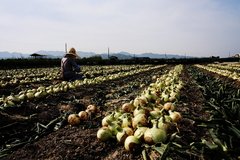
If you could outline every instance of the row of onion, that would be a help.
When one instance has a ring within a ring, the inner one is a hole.
[[[60,67],[54,67],[50,68],[41,68],[21,69],[1,70],[0,71],[0,76],[1,74],[0,81],[0,87],[5,87],[10,85],[14,85],[31,83],[44,81],[49,80],[59,79],[59,77]],[[151,65],[121,65],[115,66],[117,65],[112,65],[108,66],[81,66],[82,73],[81,71],[81,73],[85,78],[87,74],[89,78],[93,78],[100,75],[102,76],[119,72],[128,72],[132,70],[136,70],[144,68],[150,68],[153,66]]]
[[[131,152],[138,151],[141,147],[143,143],[151,144],[162,143],[166,143],[168,136],[175,132],[177,123],[181,122],[182,118],[181,113],[176,111],[177,107],[177,102],[180,97],[180,90],[183,86],[183,82],[179,79],[182,69],[182,65],[178,65],[166,74],[156,77],[156,82],[151,84],[138,96],[133,100],[127,103],[123,104],[120,110],[116,108],[115,111],[111,112],[102,119],[102,127],[98,130],[97,134],[97,138],[101,141],[106,141],[110,140],[114,138],[120,143],[124,145],[125,149]]]
[[[223,69],[219,69],[215,67],[207,66],[196,64],[195,65],[196,67],[205,69],[214,73],[220,74],[221,75],[226,76],[235,80],[240,81],[240,73],[233,71],[235,72],[233,72],[229,70]]]
[[[121,72],[104,76],[100,76],[92,79],[87,79],[86,77],[83,81],[79,80],[74,81],[70,82],[64,81],[58,84],[47,86],[48,87],[44,86],[39,87],[36,89],[30,89],[23,91],[22,91],[17,94],[11,93],[11,95],[7,96],[3,95],[0,99],[0,103],[2,103],[4,107],[11,107],[16,105],[14,104],[25,100],[30,100],[34,98],[40,99],[45,97],[48,95],[55,93],[62,92],[66,92],[70,89],[73,89],[81,86],[82,85],[99,84],[105,81],[111,80],[119,78],[126,76],[133,75],[148,70],[160,68],[165,66],[167,65],[159,65],[157,66],[153,66],[151,67],[134,70],[127,72]]]

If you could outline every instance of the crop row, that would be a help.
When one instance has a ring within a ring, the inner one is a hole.
[[[3,103],[3,107],[11,107],[15,106],[16,101],[18,103],[25,100],[30,100],[34,98],[41,98],[45,97],[50,94],[61,92],[65,92],[69,90],[69,89],[73,89],[82,85],[100,84],[101,83],[105,81],[112,80],[114,79],[132,75],[145,71],[147,71],[153,69],[160,68],[165,66],[167,65],[160,65],[158,66],[145,66],[145,68],[135,68],[135,70],[131,70],[128,72],[119,72],[115,74],[109,74],[93,78],[94,79],[88,79],[86,78],[82,81],[78,80],[70,82],[64,81],[60,83],[54,85],[46,86],[41,86],[37,88],[35,88],[24,90],[16,94],[12,93],[10,94],[12,95],[3,95],[3,96],[0,100],[1,103]]]
[[[235,80],[236,80],[240,81],[240,72],[231,71],[224,69],[219,69],[215,67],[207,66],[197,64],[194,66],[205,69],[212,72],[225,76],[226,76]]]
[[[45,81],[59,80],[60,68],[58,67],[54,67],[52,68],[40,68],[22,69],[2,70],[0,71],[1,79],[0,83],[0,87],[4,87],[13,85],[33,83],[37,82],[38,83]],[[121,72],[130,72],[128,71],[133,70],[152,67],[152,65],[125,65],[121,66],[117,65],[107,66],[99,66],[95,65],[97,66],[81,66],[81,70],[80,74],[85,78],[92,78],[116,73]]]
[[[203,73],[198,67],[197,69],[195,64],[195,67],[190,67],[188,68],[192,75],[194,81],[202,91],[202,95],[205,99],[204,104],[205,102],[205,107],[202,108],[207,111],[210,115],[208,119],[201,119],[197,117],[191,116],[187,116],[190,118],[200,123],[198,126],[209,130],[209,133],[213,141],[206,140],[202,140],[202,142],[194,142],[193,145],[198,146],[198,150],[200,150],[204,147],[207,149],[217,153],[220,157],[224,159],[228,159],[237,158],[239,154],[240,149],[239,145],[240,145],[239,137],[240,139],[240,127],[239,123],[240,115],[240,91],[239,87],[235,88],[228,84],[226,80],[224,82],[220,80],[213,77],[212,75]]]
[[[208,66],[213,66],[214,67],[221,68],[229,70],[233,70],[240,71],[240,64],[236,63],[238,64],[229,64],[225,65],[219,64],[208,64]]]

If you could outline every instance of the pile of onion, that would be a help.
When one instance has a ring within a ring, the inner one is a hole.
[[[133,100],[122,105],[120,110],[117,109],[104,117],[102,120],[102,127],[98,131],[97,136],[98,140],[105,141],[115,138],[119,143],[124,144],[124,148],[128,151],[132,153],[140,151],[143,143],[146,143],[152,145],[159,143],[166,143],[168,136],[174,133],[175,129],[175,125],[183,120],[181,113],[176,111],[177,109],[177,102],[180,98],[180,90],[183,86],[183,82],[178,79],[182,69],[182,65],[177,66],[167,74],[162,76],[155,77],[157,83],[153,83],[138,96]]]
[[[100,112],[100,109],[95,105],[89,105],[85,111],[81,111],[77,114],[70,114],[68,117],[68,123],[73,126],[79,125],[83,122],[87,120],[88,118],[92,118],[92,115]]]

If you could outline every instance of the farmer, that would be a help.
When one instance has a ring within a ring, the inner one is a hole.
[[[76,73],[76,72],[80,72],[81,70],[81,68],[78,64],[77,66],[76,60],[75,62],[76,57],[80,58],[80,56],[76,54],[76,50],[73,48],[71,48],[68,53],[67,52],[63,58],[62,57],[61,64],[61,72],[63,80],[84,80],[84,79],[81,75]]]

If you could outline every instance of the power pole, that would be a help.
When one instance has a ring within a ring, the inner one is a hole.
[[[109,46],[108,48],[108,60],[109,58]]]
[[[67,43],[65,43],[65,53],[67,53]]]

